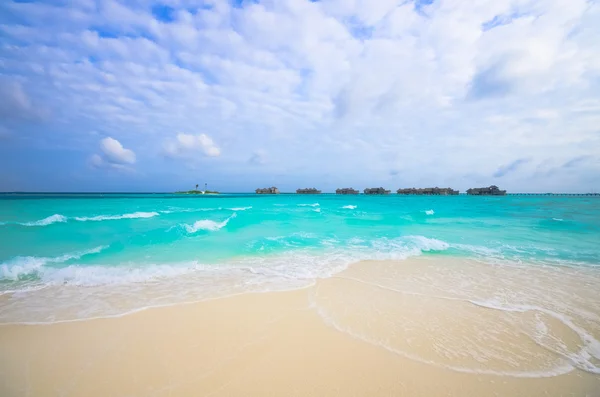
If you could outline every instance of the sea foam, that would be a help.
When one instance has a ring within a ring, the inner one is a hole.
[[[112,220],[127,219],[150,218],[157,216],[159,216],[159,212],[133,212],[135,213],[130,213],[118,215],[102,215],[90,217],[74,217],[75,220],[80,221],[97,221]]]
[[[218,222],[211,220],[199,220],[195,222],[191,225],[187,224],[182,225],[188,233],[194,233],[200,230],[215,231],[219,230],[226,226],[230,220],[236,217],[238,214],[234,213],[229,217],[222,222]]]
[[[57,223],[64,223],[71,219],[82,222],[89,221],[96,221],[113,220],[126,219],[149,218],[160,215],[158,212],[137,212],[133,213],[129,213],[117,215],[103,215],[88,217],[76,217],[70,218],[60,214],[55,214],[47,217],[40,220],[28,222],[17,222],[16,224],[29,227],[36,226],[46,226]],[[8,224],[6,221],[0,224]]]
[[[87,255],[98,253],[108,247],[104,246],[99,246],[88,250],[70,253],[55,257],[38,257],[32,256],[20,257],[16,257],[4,263],[0,264],[0,279],[17,280],[21,277],[29,274],[36,273],[45,265],[51,263],[63,263],[75,259],[79,259]]]
[[[544,336],[548,336],[548,327],[543,322],[536,324],[536,335],[529,335],[537,344],[553,352],[567,360],[574,366],[586,372],[594,374],[600,374],[600,342],[584,329],[573,322],[570,318],[559,312],[534,305],[514,304],[508,304],[500,302],[496,299],[491,299],[486,301],[468,300],[474,305],[484,308],[512,313],[516,313],[535,312],[542,313],[557,320],[578,335],[582,343],[582,347],[578,352],[566,351],[563,343],[550,345],[544,341]],[[556,340],[553,336],[550,340]]]
[[[31,222],[19,223],[20,225],[27,226],[46,226],[55,223],[62,223],[67,222],[67,218],[65,216],[58,214],[54,214],[43,219],[36,221]]]

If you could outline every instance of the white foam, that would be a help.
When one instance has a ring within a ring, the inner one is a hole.
[[[297,206],[304,206],[317,207],[321,205],[318,203],[315,203],[311,204],[297,204]]]
[[[309,270],[303,270],[318,278],[321,272],[328,276],[333,274],[328,267],[335,262],[335,269],[343,270],[347,265],[361,260],[374,259],[379,260],[394,259],[398,260],[420,255],[424,252],[431,251],[442,251],[448,249],[449,245],[443,241],[422,236],[407,236],[399,239],[381,239],[373,241],[367,241],[356,238],[350,239],[344,249],[335,247],[339,240],[331,239],[324,239],[325,245],[332,248],[325,252],[314,254],[300,250],[290,252],[273,257],[259,258],[246,258],[237,262],[238,266],[252,265],[259,262],[271,264],[275,262],[280,264],[283,273],[286,267],[292,268],[299,264]],[[22,275],[38,272],[46,263],[62,263],[104,250],[107,246],[100,246],[89,250],[71,253],[55,257],[17,257],[0,265],[0,278],[16,280]],[[76,280],[75,274],[85,274],[91,272],[97,274],[105,269],[109,272],[118,272],[117,268],[102,266],[96,268],[84,266],[73,266],[69,268],[44,270],[44,275],[54,274],[54,281],[62,277],[66,280]],[[226,226],[230,220],[236,217],[236,212],[222,222],[210,220],[200,220],[191,225],[187,224],[180,225],[189,233],[194,233],[200,230],[213,231],[219,230]],[[137,270],[137,277],[127,279],[131,282],[145,280],[142,274],[145,270],[141,268]],[[311,238],[316,238],[312,233],[295,233],[290,237]],[[265,238],[272,241],[286,240],[286,236]],[[291,270],[290,278],[299,273],[295,270]],[[164,265],[165,272],[167,272],[170,265]],[[130,267],[124,266],[127,271],[132,271]]]
[[[450,244],[444,241],[432,238],[428,238],[423,236],[417,235],[419,236],[407,236],[406,239],[413,242],[421,251],[443,251],[447,250],[450,246]]]
[[[321,209],[320,208],[316,208],[311,211],[313,211],[319,213],[321,212]]]
[[[341,208],[348,209],[355,209],[358,207],[355,205],[346,205]]]
[[[218,222],[211,220],[202,220],[196,221],[193,225],[185,224],[183,226],[188,233],[194,233],[200,230],[215,231],[219,230],[226,226],[231,219],[236,217],[238,214],[234,213],[229,217],[222,222]]]
[[[433,366],[450,370],[455,372],[475,374],[501,376],[521,378],[544,378],[553,377],[565,374],[574,370],[574,366],[567,364],[561,365],[549,370],[539,371],[501,371],[481,369],[477,369],[441,364],[434,361],[425,359],[414,354],[395,348],[382,340],[377,339],[355,332],[351,328],[340,325],[333,317],[329,315],[313,301],[312,306],[327,325],[354,338],[362,341],[382,348],[390,352],[414,361]]]
[[[25,275],[39,272],[43,266],[49,263],[62,263],[74,259],[79,259],[86,255],[98,253],[108,247],[104,246],[99,246],[92,249],[83,251],[66,254],[56,257],[35,257],[31,256],[25,257],[16,257],[4,263],[0,264],[0,279],[16,280]]]
[[[564,220],[560,218],[552,218],[554,221],[563,222]]]
[[[434,210],[432,209],[430,210],[426,210],[425,213],[427,215],[434,215]]]
[[[252,209],[252,206],[248,206],[246,207],[240,207],[228,208],[228,210],[237,211],[243,211],[247,210]]]
[[[47,262],[49,258],[27,257],[17,257],[13,259],[0,265],[0,279],[17,280],[20,276],[32,273],[36,271],[41,267]]]
[[[345,269],[352,261],[351,257],[339,253],[327,256],[316,256],[301,252],[289,252],[277,256],[248,258],[224,264],[203,264],[195,261],[165,264],[152,264],[132,266],[80,266],[76,265],[60,268],[40,268],[38,271],[43,282],[48,285],[84,286],[129,285],[134,288],[135,284],[148,282],[161,279],[170,279],[180,276],[186,276],[186,281],[193,273],[197,276],[203,276],[209,279],[234,274],[246,274],[261,275],[259,278],[246,279],[243,283],[257,285],[265,283],[273,284],[277,281],[284,281],[281,285],[281,289],[285,289],[287,284],[297,287],[296,281],[313,281],[319,278],[329,277]]]
[[[78,221],[98,221],[111,220],[128,219],[147,218],[151,218],[156,216],[160,216],[158,212],[136,212],[132,213],[117,215],[102,215],[91,217],[75,217],[74,219]]]
[[[566,315],[539,306],[519,304],[507,304],[499,302],[496,298],[484,301],[469,300],[469,302],[477,306],[490,309],[516,313],[522,313],[532,311],[542,313],[554,318],[576,333],[581,339],[583,346],[579,352],[572,352],[554,347],[542,342],[542,337],[547,333],[547,326],[542,323],[542,325],[536,324],[536,335],[529,335],[537,344],[557,354],[567,360],[574,366],[584,371],[594,374],[600,374],[600,366],[596,365],[590,361],[591,359],[600,360],[600,342],[584,329],[578,326]]]
[[[66,284],[76,286],[85,286],[118,285],[138,283],[146,282],[163,278],[174,277],[186,274],[195,268],[195,266],[149,265],[149,266],[130,267],[124,266],[119,267],[97,266],[80,266],[74,265],[63,268],[53,269],[44,269],[42,279],[44,283],[52,285],[59,285]]]
[[[67,218],[64,216],[59,214],[55,214],[40,220],[32,222],[20,223],[19,224],[26,226],[46,226],[55,223],[62,223],[67,222]]]
[[[184,208],[170,207],[170,209],[168,210],[162,210],[158,212],[164,214],[179,213],[198,212],[219,211],[223,209],[222,207],[212,208]]]

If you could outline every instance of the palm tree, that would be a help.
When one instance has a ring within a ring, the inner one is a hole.
[[[198,188],[198,184],[196,184],[196,189],[195,189],[197,192]]]

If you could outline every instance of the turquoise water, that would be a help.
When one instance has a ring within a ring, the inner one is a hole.
[[[83,311],[73,306],[70,316],[79,317],[114,314],[137,307],[132,292],[160,285],[153,304],[165,304],[247,291],[296,288],[338,273],[352,263],[364,259],[402,259],[414,256],[462,256],[492,263],[525,263],[532,266],[563,266],[592,268],[600,264],[600,199],[592,197],[485,197],[451,196],[447,197],[299,195],[258,196],[254,195],[182,196],[168,194],[0,195],[0,293],[11,296],[10,304],[0,305],[0,320],[14,320],[16,310],[34,313],[23,318],[33,321],[52,319],[53,306],[42,307],[32,296],[48,299],[50,295],[36,294],[31,291],[52,291],[53,305],[73,305],[72,300],[91,299],[98,291],[111,289],[129,298],[127,306],[117,307],[104,301]]]

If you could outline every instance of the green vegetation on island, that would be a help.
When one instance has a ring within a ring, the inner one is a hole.
[[[174,193],[177,194],[194,194],[198,195],[209,194],[220,194],[219,192],[215,191],[206,190],[206,191],[195,190],[191,190],[189,191],[178,191]]]
[[[195,189],[187,191],[178,191],[174,193],[176,194],[193,194],[197,195],[210,194],[214,195],[217,194],[221,194],[217,191],[212,191],[207,189],[207,185],[205,182],[205,189],[203,190],[198,190],[198,184],[195,185]]]

